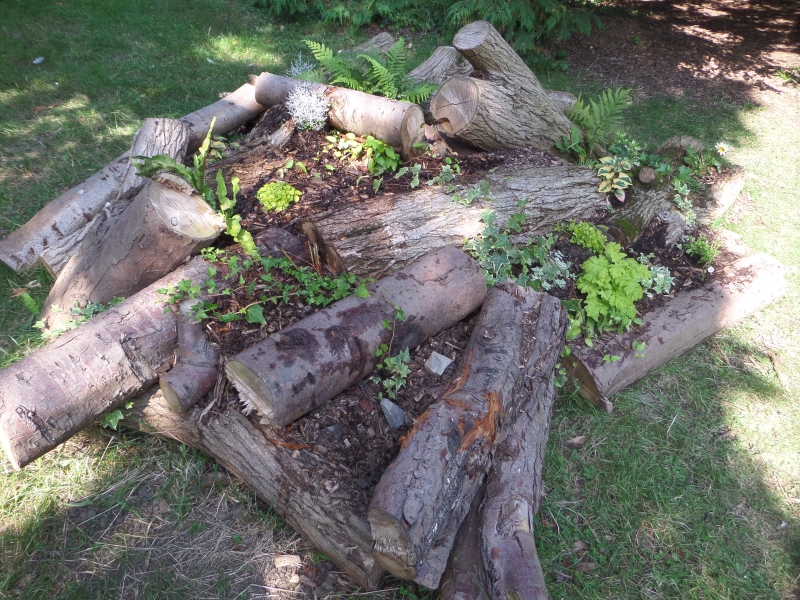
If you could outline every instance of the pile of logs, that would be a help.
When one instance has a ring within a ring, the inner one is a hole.
[[[445,192],[431,187],[317,214],[310,227],[329,243],[352,273],[377,278],[367,298],[349,297],[268,337],[220,365],[220,353],[191,314],[192,300],[165,312],[165,297],[157,291],[185,280],[201,285],[213,266],[193,256],[223,232],[225,222],[194,192],[168,178],[152,180],[138,176],[130,157],[166,154],[180,161],[199,146],[213,118],[216,133],[227,133],[285,98],[298,81],[265,72],[223,100],[178,120],[147,118],[129,150],[95,175],[52,201],[26,224],[0,241],[0,260],[19,271],[40,261],[57,277],[43,312],[52,331],[66,324],[73,306],[127,299],[0,372],[0,443],[14,467],[20,469],[113,409],[134,402],[127,424],[204,450],[245,482],[364,589],[375,589],[386,572],[441,590],[444,598],[545,598],[547,594],[531,528],[542,494],[542,466],[555,394],[554,373],[563,350],[567,316],[558,299],[511,284],[499,284],[487,293],[479,265],[459,249],[464,239],[479,234],[485,202],[459,208]],[[486,150],[511,147],[550,148],[571,126],[565,115],[570,96],[543,90],[535,76],[490,24],[478,21],[457,32],[453,48],[441,48],[413,74],[443,85],[426,108],[320,84],[319,91],[331,99],[330,123],[347,131],[375,135],[411,156],[434,124],[450,139]],[[396,458],[383,475],[364,514],[342,507],[331,491],[312,487],[308,469],[325,458],[281,441],[280,431],[372,372],[380,344],[413,348],[480,308],[480,314],[455,376],[409,431]],[[784,291],[783,267],[765,254],[738,258],[701,289],[676,294],[664,308],[645,315],[643,326],[623,336],[607,336],[600,345],[622,358],[609,364],[588,347],[576,346],[565,366],[580,380],[583,395],[609,410],[608,397],[694,345],[775,300]],[[563,165],[543,168],[503,168],[480,176],[490,182],[498,226],[503,226],[525,197],[526,226],[511,242],[552,230],[558,222],[601,218],[606,202],[592,169]],[[632,239],[660,219],[672,240],[681,229],[658,186],[641,185],[624,209],[607,218],[608,225]],[[245,408],[228,407],[209,415],[210,399],[224,376],[234,385]],[[276,132],[273,146],[280,147],[292,133],[293,121]],[[400,310],[407,318],[390,331],[382,325]],[[635,358],[631,341],[646,342],[647,359]]]

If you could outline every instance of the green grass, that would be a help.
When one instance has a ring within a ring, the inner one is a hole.
[[[541,560],[553,598],[792,598],[800,571],[800,346],[799,213],[794,205],[800,184],[796,156],[800,141],[798,94],[786,94],[768,108],[668,97],[640,99],[626,112],[626,131],[653,147],[672,135],[690,134],[708,143],[724,140],[736,147],[731,160],[748,167],[751,204],[718,224],[739,232],[752,249],[771,252],[787,266],[788,291],[779,302],[687,354],[615,398],[615,413],[599,413],[569,395],[558,400],[544,472],[547,494],[536,526]],[[178,117],[208,104],[262,70],[283,71],[311,36],[336,48],[360,43],[350,33],[269,20],[243,0],[149,1],[89,0],[32,2],[4,0],[0,32],[0,230],[13,231],[62,190],[87,177],[125,150],[144,117]],[[148,436],[90,429],[17,474],[3,458],[0,491],[0,598],[236,598],[252,585],[287,586],[269,567],[275,552],[312,554],[283,523],[238,483],[218,485],[215,463],[206,456]],[[32,318],[12,291],[23,288],[41,303],[51,282],[42,270],[18,274],[0,265],[0,365],[8,365],[38,343]],[[543,77],[545,86],[592,94],[601,88],[575,72]],[[585,448],[570,451],[563,443],[579,434],[590,436]],[[420,61],[439,40],[414,39]],[[573,568],[580,560],[598,565],[587,574]],[[773,360],[791,387],[783,389],[773,367]],[[37,55],[46,57],[42,66],[30,64]],[[558,583],[558,572],[570,578]]]

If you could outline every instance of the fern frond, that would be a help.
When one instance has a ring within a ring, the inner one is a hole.
[[[399,37],[397,41],[393,44],[387,52],[385,60],[385,66],[395,81],[399,80],[406,75],[408,71],[407,64],[409,56],[405,46],[405,42],[403,37]]]
[[[389,98],[396,98],[399,92],[398,87],[392,74],[387,67],[375,59],[367,55],[362,54],[358,57],[365,59],[370,65],[370,73],[369,82],[372,86],[372,91]]]
[[[403,89],[399,95],[399,99],[405,100],[412,103],[420,104],[426,101],[434,91],[435,92],[440,86],[426,82],[418,82],[412,79],[406,79]]]
[[[321,64],[325,65],[325,64],[333,59],[333,51],[324,44],[315,42],[311,40],[304,40],[304,42],[307,46],[316,60]]]

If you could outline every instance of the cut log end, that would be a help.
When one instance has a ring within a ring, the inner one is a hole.
[[[443,84],[431,102],[431,110],[438,120],[441,127],[447,134],[456,136],[470,124],[478,112],[480,97],[480,93],[473,80],[466,77],[453,77]]]
[[[240,399],[244,406],[244,412],[247,416],[254,410],[258,412],[261,417],[267,420],[271,419],[274,414],[273,404],[271,391],[259,376],[245,365],[234,359],[227,361],[225,368],[226,374],[238,391]]]
[[[413,544],[407,535],[404,528],[395,517],[383,510],[377,509],[371,509],[368,513],[368,520],[374,543],[373,553],[382,567],[392,574],[402,579],[411,580],[416,576],[418,560]]]
[[[460,51],[468,51],[477,48],[487,41],[487,39],[491,36],[494,29],[490,23],[486,21],[475,21],[463,27],[458,31],[453,40],[454,47]]]

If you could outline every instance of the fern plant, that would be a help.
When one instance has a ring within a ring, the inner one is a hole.
[[[328,76],[329,83],[355,90],[416,103],[424,102],[438,86],[425,82],[416,81],[408,76],[408,65],[409,55],[402,37],[391,46],[384,59],[376,55],[361,54],[351,58],[346,52],[335,56],[331,49],[323,44],[307,40],[305,42],[316,60],[320,63],[323,74]]]
[[[611,142],[614,131],[622,125],[622,112],[625,106],[631,102],[630,90],[618,88],[614,90],[604,90],[596,100],[591,100],[587,103],[580,97],[575,105],[568,111],[567,116],[583,132],[582,153],[570,148],[578,156],[591,156],[595,150],[596,144],[600,146],[604,155],[607,151],[607,145]],[[577,133],[574,129],[571,135],[571,139],[562,139],[561,146],[574,146]]]

